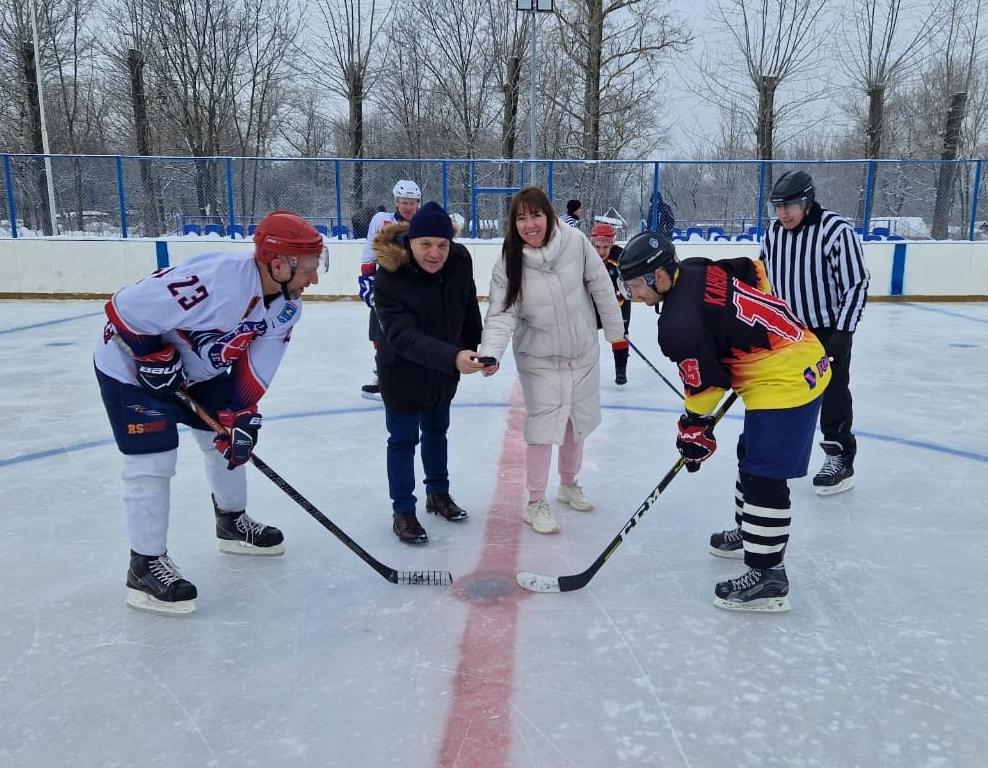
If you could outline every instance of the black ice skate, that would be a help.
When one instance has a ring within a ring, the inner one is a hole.
[[[373,383],[362,385],[361,390],[361,396],[367,399],[381,401],[379,383],[376,370],[375,373],[375,377]]]
[[[710,535],[710,554],[719,557],[733,559],[743,559],[744,555],[742,535],[740,527]]]
[[[168,614],[186,614],[194,611],[197,591],[195,586],[183,578],[177,568],[166,554],[155,556],[145,556],[131,550],[129,567],[126,582],[128,590],[126,601],[128,606],[140,610]]]
[[[741,577],[718,583],[715,588],[715,606],[732,610],[779,612],[791,610],[788,598],[789,584],[784,567],[774,569],[762,569],[752,568]]]
[[[284,553],[282,532],[277,528],[263,524],[250,518],[245,511],[226,512],[218,508],[214,498],[213,503],[215,512],[216,532],[220,551],[227,554],[261,556],[278,556]]]
[[[823,465],[812,481],[817,495],[829,495],[851,490],[854,486],[853,456],[844,452],[842,445],[835,441],[824,441],[820,444],[827,455]]]

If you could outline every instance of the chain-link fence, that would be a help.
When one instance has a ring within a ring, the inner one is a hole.
[[[26,237],[45,236],[155,237],[169,235],[249,236],[257,221],[271,210],[285,209],[299,212],[330,237],[363,238],[368,220],[378,209],[393,209],[392,187],[400,179],[412,179],[422,188],[424,200],[435,200],[466,220],[463,237],[502,238],[511,196],[528,183],[544,187],[561,215],[568,199],[580,199],[585,211],[581,226],[587,233],[597,217],[616,225],[621,239],[650,226],[658,210],[658,195],[672,208],[677,238],[756,239],[772,216],[767,193],[774,179],[795,167],[811,172],[820,204],[851,219],[865,238],[988,239],[988,199],[982,159],[946,162],[913,160],[776,162],[748,161],[668,161],[358,160],[353,159],[24,155],[2,154],[0,236]]]

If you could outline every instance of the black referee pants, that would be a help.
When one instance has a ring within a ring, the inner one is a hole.
[[[852,396],[849,388],[850,376],[849,372],[853,342],[852,335],[852,343],[845,354],[834,357],[831,361],[831,370],[832,378],[823,395],[820,419],[820,425],[824,440],[841,443],[843,455],[853,458],[856,453],[856,440],[852,432],[853,413]],[[829,341],[834,328],[813,328],[813,332],[819,339],[829,354]]]

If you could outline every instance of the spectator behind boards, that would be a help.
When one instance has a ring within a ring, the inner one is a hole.
[[[663,198],[660,191],[657,196],[653,195],[648,209],[646,222],[648,230],[661,232],[666,238],[672,238],[675,224],[675,218],[671,207]],[[658,215],[658,226],[654,226],[655,217],[656,211]]]
[[[571,227],[576,228],[580,228],[580,220],[583,213],[583,205],[578,199],[572,199],[567,202],[567,213],[562,216],[562,221]]]

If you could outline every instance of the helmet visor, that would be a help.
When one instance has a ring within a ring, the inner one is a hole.
[[[787,210],[795,208],[800,208],[804,209],[808,207],[809,201],[806,196],[786,200],[778,199],[772,199],[772,205],[775,210]]]

